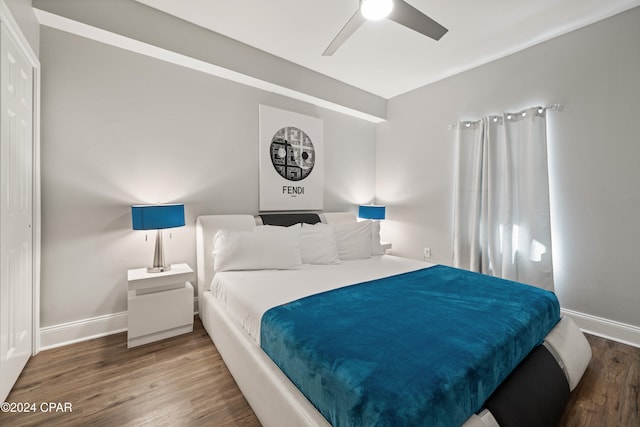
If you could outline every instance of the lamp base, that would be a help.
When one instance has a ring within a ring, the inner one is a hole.
[[[155,273],[166,272],[171,270],[171,265],[167,265],[169,266],[159,267],[147,267],[147,272],[150,273]]]
[[[163,245],[163,234],[161,229],[158,229],[156,233],[156,238],[153,265],[152,267],[147,267],[147,273],[156,273],[165,272],[171,270],[171,265],[166,265],[165,262],[164,252]]]

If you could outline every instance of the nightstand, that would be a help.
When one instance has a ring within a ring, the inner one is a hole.
[[[392,243],[388,242],[385,242],[381,241],[381,245],[382,249],[385,254],[390,254],[391,252],[392,247]]]
[[[194,292],[192,284],[188,280],[193,276],[193,271],[188,264],[174,264],[169,271],[157,273],[148,273],[146,268],[128,270],[128,344],[129,348],[193,331],[193,296]]]

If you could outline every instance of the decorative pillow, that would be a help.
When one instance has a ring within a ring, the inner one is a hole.
[[[372,230],[371,232],[372,220],[366,220],[358,222],[339,224],[334,224],[338,251],[338,258],[342,260],[363,259],[371,257]]]
[[[308,264],[335,264],[339,263],[335,230],[334,225],[318,223],[314,225],[303,224],[300,236],[300,249],[303,263]]]
[[[380,240],[380,221],[372,221],[372,225],[371,227],[372,231],[371,236],[372,240],[371,241],[371,255],[383,255],[384,251],[382,248]]]
[[[256,227],[253,231],[219,230],[214,237],[214,271],[275,269],[291,269],[300,267],[302,263],[300,249],[300,224],[289,227],[266,226]]]

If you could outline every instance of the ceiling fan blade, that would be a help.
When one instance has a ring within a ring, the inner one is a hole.
[[[359,9],[358,9],[336,36],[325,50],[322,55],[325,56],[331,56],[366,20],[362,15]]]
[[[449,30],[403,0],[394,0],[394,7],[388,18],[400,24],[427,36],[435,40],[438,40]]]

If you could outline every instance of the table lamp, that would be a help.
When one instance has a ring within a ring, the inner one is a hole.
[[[386,209],[384,205],[376,205],[370,204],[372,205],[360,205],[358,211],[358,217],[365,219],[380,220],[385,220],[385,213]]]
[[[153,266],[146,269],[150,273],[157,273],[171,270],[171,265],[166,265],[164,255],[162,230],[168,228],[180,227],[185,225],[184,208],[184,204],[166,204],[162,205],[134,205],[131,207],[132,213],[132,228],[135,230],[157,230]]]

